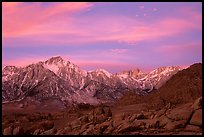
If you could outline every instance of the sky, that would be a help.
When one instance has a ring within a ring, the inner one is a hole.
[[[146,72],[162,66],[181,66],[185,67],[198,62],[202,62],[202,2],[2,2],[2,66],[10,65],[19,66],[23,66],[40,61],[44,61],[54,56],[60,56],[65,60],[67,60],[85,70],[92,70],[100,68],[105,69],[112,73],[138,68]]]

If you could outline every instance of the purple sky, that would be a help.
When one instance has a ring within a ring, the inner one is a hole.
[[[144,71],[148,71],[161,66],[173,66],[171,65],[187,66],[197,62],[202,62],[202,3],[196,2],[173,3],[173,2],[164,3],[160,2],[107,2],[109,3],[101,2],[96,3],[78,2],[76,3],[72,2],[60,3],[54,2],[50,3],[46,2],[41,3],[37,2],[18,3],[14,2],[3,2],[3,32],[2,60],[3,66],[8,65],[24,66],[31,63],[46,60],[51,57],[59,55],[77,65],[83,69],[90,70],[102,68],[114,73],[124,70],[139,68]]]

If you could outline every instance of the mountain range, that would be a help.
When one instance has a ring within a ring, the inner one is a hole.
[[[40,102],[44,100],[49,99],[57,100],[61,103],[66,106],[71,104],[84,103],[92,104],[93,105],[103,103],[109,103],[114,102],[120,98],[129,91],[132,91],[140,95],[145,95],[150,93],[154,89],[158,89],[176,73],[184,68],[178,66],[174,66],[160,67],[148,73],[143,72],[137,68],[134,70],[128,70],[114,74],[112,74],[107,71],[103,69],[98,69],[91,71],[87,71],[80,69],[77,65],[73,64],[69,61],[64,60],[59,56],[49,58],[47,61],[40,61],[40,62],[23,67],[7,66],[2,69],[2,101],[3,103],[15,101],[20,101],[26,99],[31,99]]]

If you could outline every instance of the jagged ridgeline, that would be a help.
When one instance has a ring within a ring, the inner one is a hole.
[[[28,97],[38,101],[42,101],[48,98],[54,98],[67,105],[75,103],[87,103],[91,104],[108,103],[114,102],[125,94],[129,91],[134,91],[136,94],[143,95],[150,93],[154,89],[161,87],[168,79],[182,69],[181,67],[172,67],[174,66],[166,67],[161,67],[152,71],[149,73],[145,73],[138,69],[132,70],[127,70],[116,74],[112,74],[107,71],[103,69],[99,69],[91,71],[86,71],[81,69],[76,65],[73,64],[69,61],[64,60],[59,56],[53,57],[45,61],[43,61],[23,67],[7,66],[3,68],[2,73],[2,99],[3,103],[11,101],[19,101],[25,99]]]

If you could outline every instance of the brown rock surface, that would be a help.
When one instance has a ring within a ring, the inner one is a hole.
[[[89,119],[87,115],[80,117],[80,119],[79,119],[81,123],[81,124],[85,124],[89,122]]]
[[[195,125],[202,127],[202,109],[198,109],[200,110],[196,110],[193,115],[190,121],[190,124]]]
[[[48,130],[54,127],[54,122],[50,121],[43,121],[45,122],[41,122],[40,125],[40,127],[41,125],[44,130]]]
[[[191,107],[195,110],[198,109],[202,108],[202,97],[199,97],[194,103]]]
[[[135,131],[141,129],[139,125],[131,124],[127,124],[127,123],[123,125],[118,131],[119,134],[123,134],[123,133]]]
[[[24,129],[23,128],[18,126],[19,127],[14,128],[13,133],[13,135],[23,135],[24,133]]]
[[[201,132],[202,130],[202,128],[198,126],[192,125],[187,125],[185,128],[185,130],[190,131],[197,132]]]
[[[186,120],[182,120],[178,121],[168,122],[165,127],[165,129],[169,130],[173,130],[181,128],[184,128],[186,124]]]
[[[42,133],[44,131],[40,129],[36,129],[33,133],[33,135],[38,135]]]
[[[3,135],[12,135],[13,133],[13,126],[8,126],[10,127],[5,128],[3,132]]]
[[[57,131],[57,129],[53,128],[48,130],[47,130],[40,134],[43,135],[54,135]]]
[[[191,116],[193,112],[193,111],[190,106],[191,106],[191,102],[190,104],[186,104],[171,110],[169,114],[167,114],[167,117],[173,120],[177,120],[175,121],[182,120],[186,120],[187,121]]]
[[[166,82],[162,87],[155,91],[153,91],[147,96],[142,99],[143,101],[148,102],[148,105],[146,105],[150,108],[160,109],[167,105],[169,102],[171,105],[172,106],[182,104],[187,104],[185,103],[193,102],[198,98],[202,96],[202,65],[201,63],[197,63],[192,65],[188,68],[178,72],[177,74],[173,75],[171,79]]]

